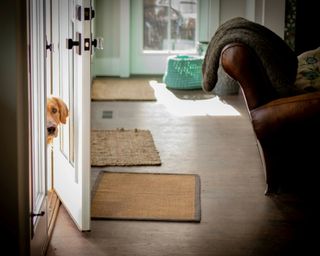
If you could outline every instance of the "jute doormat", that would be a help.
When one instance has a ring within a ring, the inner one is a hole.
[[[200,222],[201,218],[200,201],[200,179],[198,175],[190,174],[173,174],[145,173],[101,172],[98,177],[92,192],[91,215],[92,219],[111,219],[144,220],[177,221],[187,221]]]
[[[155,146],[151,132],[148,130],[131,129],[133,130],[118,129],[113,130],[92,130],[91,135],[91,166],[136,166],[157,165],[161,165],[160,155]]]
[[[121,78],[97,78],[93,80],[92,88],[92,92],[91,99],[95,101],[156,101],[154,90],[150,85],[148,79],[142,78],[127,78],[129,79]]]

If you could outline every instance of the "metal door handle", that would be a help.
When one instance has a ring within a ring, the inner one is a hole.
[[[92,46],[97,47],[97,39],[94,39],[92,42]]]
[[[52,42],[51,44],[46,44],[46,49],[51,51],[52,53],[54,50]]]
[[[77,52],[80,56],[81,54],[81,33],[77,32],[76,33],[76,41],[73,41],[73,39],[69,38],[66,39],[66,48],[70,50],[74,47],[72,46],[77,46]]]
[[[66,46],[68,50],[69,48],[69,50],[73,48],[73,46],[79,46],[80,44],[80,42],[78,41],[73,41],[73,40],[69,38],[67,39],[66,40]]]
[[[102,50],[103,48],[103,38],[99,37],[98,37],[92,41],[92,46],[96,47],[97,49]]]
[[[31,213],[31,217],[42,216],[46,215],[45,214],[45,213],[46,212],[42,211],[39,213]]]

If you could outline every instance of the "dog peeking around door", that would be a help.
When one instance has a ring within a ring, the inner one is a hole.
[[[67,106],[63,100],[57,97],[48,97],[47,100],[47,144],[52,144],[54,137],[55,139],[58,135],[58,126],[62,124],[66,124],[67,118],[69,114],[69,111]]]

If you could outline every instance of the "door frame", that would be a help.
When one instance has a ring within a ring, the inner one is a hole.
[[[29,215],[30,219],[30,255],[44,255],[46,251],[49,241],[48,226],[47,181],[47,155],[46,120],[46,44],[45,36],[46,34],[46,18],[45,14],[46,6],[46,1],[42,0],[29,0],[27,3],[27,24],[28,58],[28,117],[29,127],[28,131],[29,147],[28,153],[29,157],[29,203],[30,211]]]

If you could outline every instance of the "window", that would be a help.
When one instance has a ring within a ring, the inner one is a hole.
[[[197,0],[181,1],[183,0],[144,0],[143,5],[144,10],[143,15],[143,26],[144,30],[143,47],[143,51],[163,51],[167,52],[178,51],[195,51],[196,41],[197,5]]]

